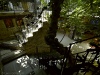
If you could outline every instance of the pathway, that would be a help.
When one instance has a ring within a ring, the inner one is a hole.
[[[88,42],[85,41],[84,42],[78,43],[77,44],[73,44],[71,50],[72,50],[72,53],[78,53],[79,52],[85,51],[85,50],[90,48]],[[61,41],[61,43],[64,45],[64,47],[68,47],[70,43],[74,43],[75,41],[69,38],[67,34],[64,36],[64,34],[62,32],[58,32],[56,38],[58,38],[59,43]],[[62,40],[62,38],[64,39]],[[64,36],[64,38],[63,37]],[[61,40],[62,40],[62,41]]]

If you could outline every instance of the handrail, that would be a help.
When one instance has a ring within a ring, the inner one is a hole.
[[[88,49],[85,51],[79,52],[72,55],[83,53],[86,52],[90,52],[95,51],[100,52],[98,49]]]

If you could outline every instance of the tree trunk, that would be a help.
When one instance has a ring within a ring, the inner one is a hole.
[[[63,45],[59,43],[57,38],[55,38],[56,36],[56,32],[57,34],[58,27],[57,22],[58,24],[58,19],[60,16],[61,7],[60,6],[63,2],[65,0],[51,0],[52,13],[50,25],[49,29],[45,38],[47,44],[51,46],[51,48],[58,48],[59,46],[59,50],[61,48],[62,50],[63,46]],[[62,53],[61,52],[61,54],[62,54]]]
[[[59,42],[57,38],[56,37],[55,39],[58,28],[58,23],[57,25],[58,21],[59,16],[60,18],[61,4],[62,4],[64,0],[51,0],[52,13],[50,26],[46,36],[45,35],[45,40],[48,45],[50,45],[51,48],[55,50],[61,54],[66,56],[66,58],[68,58],[71,65],[71,67],[74,63],[73,64],[73,60],[72,56],[71,51],[68,51],[68,48],[63,47],[63,45]],[[69,54],[67,55],[65,55],[65,54],[66,51],[66,54]]]

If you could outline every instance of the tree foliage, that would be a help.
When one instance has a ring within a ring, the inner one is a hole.
[[[85,33],[86,31],[89,32],[93,33],[95,35],[99,34],[98,32],[100,29],[100,24],[99,19],[100,21],[99,16],[98,18],[94,16],[98,16],[100,15],[100,1],[96,0],[65,0],[62,6],[62,8],[61,12],[60,17],[63,17],[63,19],[60,19],[59,24],[59,28],[63,27],[64,28],[71,27],[75,27],[76,33],[81,34]],[[98,25],[96,24],[97,22],[98,20]],[[94,24],[92,23],[93,21],[94,23]]]

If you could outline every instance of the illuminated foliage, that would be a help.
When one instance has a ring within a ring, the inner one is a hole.
[[[79,35],[79,33],[83,35],[84,32],[85,34],[85,31],[88,31],[93,33],[94,35],[99,34],[98,31],[99,29],[100,31],[100,28],[99,17],[98,18],[94,16],[98,16],[100,15],[100,1],[98,0],[65,0],[62,6],[62,11],[61,9],[60,17],[64,18],[63,19],[59,21],[59,28],[65,28],[69,27],[69,28],[74,26],[76,28],[75,31],[76,29],[76,34],[78,33]],[[98,29],[95,29],[96,26]],[[92,23],[93,21],[94,23],[94,24]],[[98,25],[95,24],[98,23]],[[97,21],[99,22],[96,22]]]

